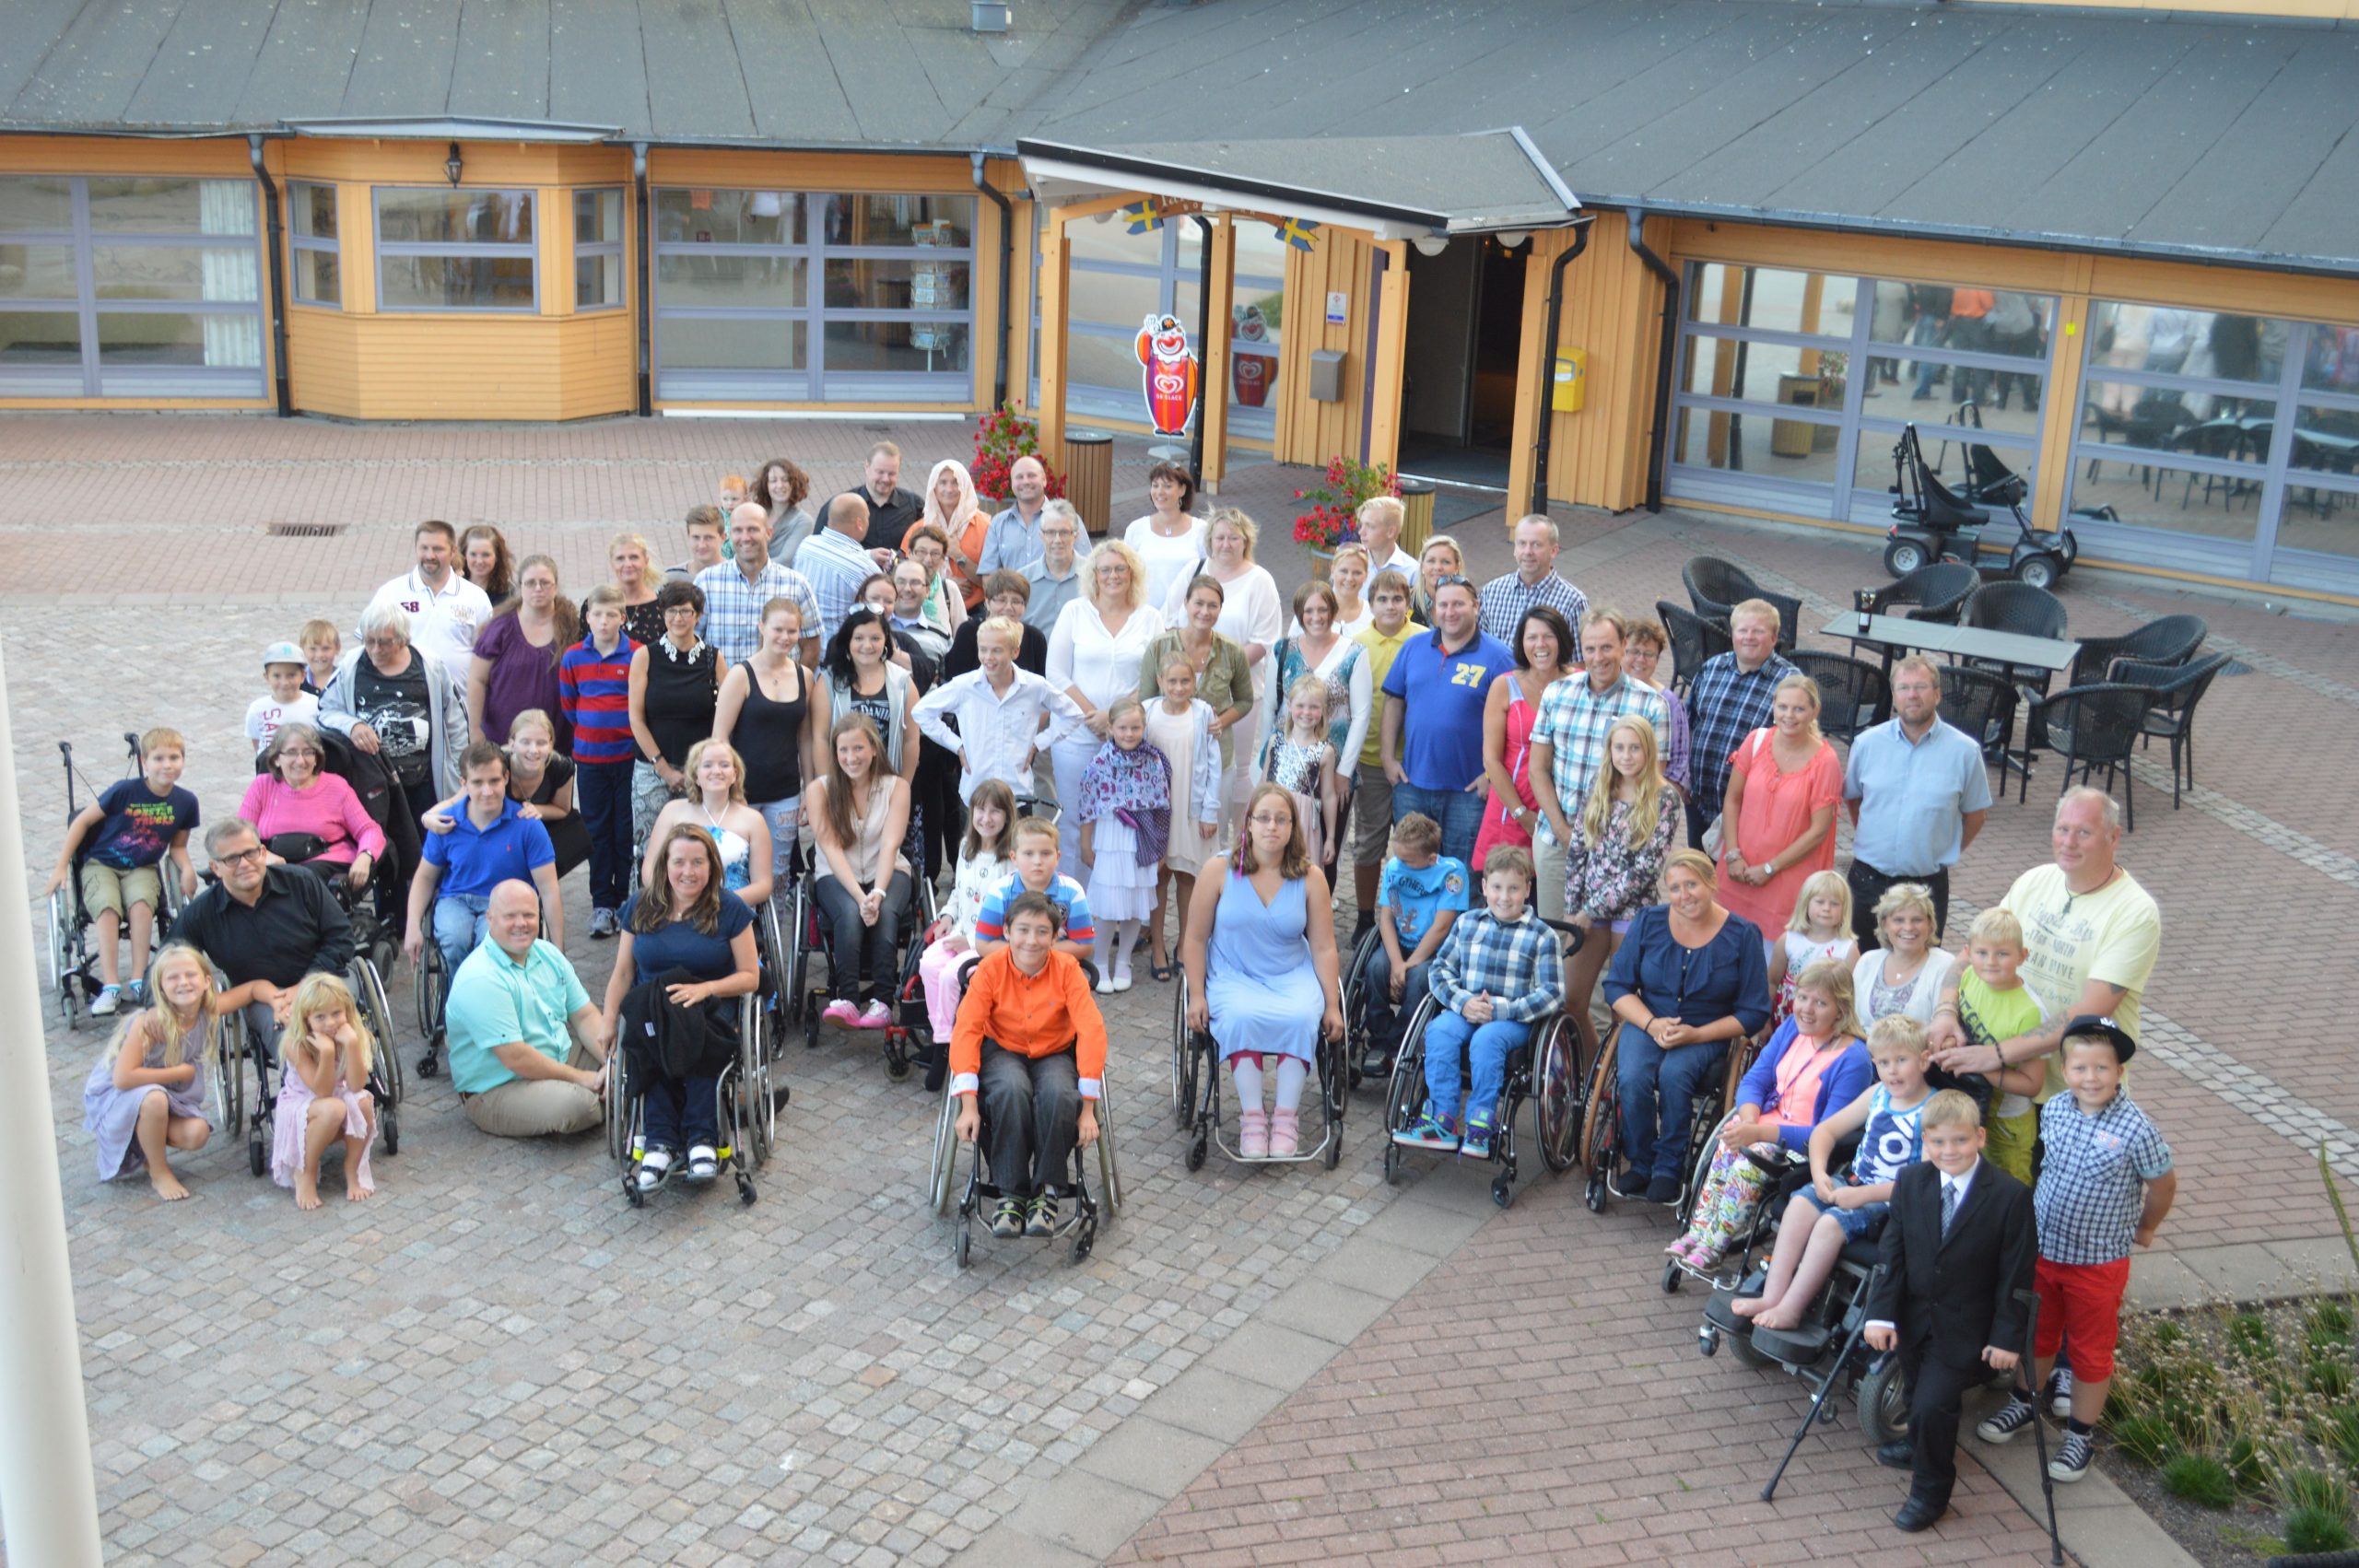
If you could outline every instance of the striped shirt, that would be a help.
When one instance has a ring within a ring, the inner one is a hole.
[[[805,638],[816,638],[822,621],[818,602],[809,580],[796,570],[770,563],[750,583],[738,565],[726,562],[698,573],[695,584],[705,596],[706,607],[698,633],[733,665],[745,662],[758,646],[761,608],[774,596],[793,599],[801,608]]]
[[[1479,591],[1480,623],[1482,632],[1513,648],[1523,616],[1535,606],[1545,605],[1560,611],[1577,638],[1588,603],[1582,591],[1552,569],[1534,584],[1526,584],[1519,572],[1510,571],[1484,584]]]
[[[1771,725],[1775,688],[1788,676],[1798,673],[1795,666],[1776,653],[1750,673],[1742,669],[1733,651],[1709,658],[1699,669],[1687,698],[1692,731],[1690,794],[1705,824],[1721,810],[1730,772],[1730,757],[1751,731]]]
[[[1659,753],[1666,749],[1665,698],[1625,673],[1602,693],[1595,690],[1586,670],[1557,680],[1546,687],[1529,743],[1551,746],[1551,778],[1561,807],[1567,817],[1577,820],[1584,810],[1600,768],[1605,765],[1608,734],[1615,722],[1625,715],[1645,719],[1655,730]],[[1554,842],[1554,832],[1543,815],[1539,830]]]
[[[2060,1094],[2042,1106],[2039,1135],[2045,1150],[2034,1199],[2040,1256],[2052,1263],[2084,1266],[2110,1263],[2128,1258],[2133,1250],[2135,1230],[2144,1206],[2144,1184],[2172,1171],[2172,1153],[2157,1129],[2123,1090],[2118,1089],[2112,1100],[2093,1115],[2083,1110],[2072,1094]]]
[[[1458,918],[1428,969],[1429,988],[1438,1002],[1460,1013],[1475,995],[1487,992],[1495,1005],[1495,1021],[1530,1022],[1562,1006],[1565,986],[1561,949],[1555,931],[1530,908],[1513,924],[1503,923],[1485,907]]]
[[[637,644],[623,635],[612,655],[600,655],[590,638],[565,652],[560,661],[558,673],[561,706],[572,731],[571,756],[577,764],[602,764],[632,761],[638,753],[628,720],[628,671]]]

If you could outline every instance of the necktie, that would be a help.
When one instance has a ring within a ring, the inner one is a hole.
[[[1958,1199],[1958,1188],[1954,1183],[1943,1182],[1942,1188],[1941,1225],[1942,1233],[1945,1236],[1954,1218]]]

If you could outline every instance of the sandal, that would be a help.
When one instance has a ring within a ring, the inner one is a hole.
[[[693,1184],[704,1184],[716,1180],[719,1174],[717,1153],[711,1146],[697,1145],[690,1151],[687,1170],[687,1179]]]
[[[1175,977],[1179,968],[1176,964],[1150,964],[1150,973],[1152,979],[1158,983],[1168,983]]]

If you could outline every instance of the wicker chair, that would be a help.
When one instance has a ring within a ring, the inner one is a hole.
[[[1841,654],[1814,650],[1796,650],[1784,657],[1818,684],[1823,697],[1819,726],[1825,735],[1848,742],[1884,717],[1889,708],[1888,680],[1880,665]]]
[[[1707,619],[1670,601],[1659,601],[1654,607],[1670,638],[1674,667],[1672,687],[1675,694],[1684,696],[1705,661],[1719,653],[1733,651],[1726,622]]]
[[[2009,767],[2020,766],[2010,750],[2020,696],[2015,687],[2006,680],[1983,671],[1962,666],[1943,672],[1939,708],[1940,717],[1976,742],[1988,763],[1999,767],[2001,794]]]
[[[1907,618],[1954,626],[1966,601],[1981,584],[1981,577],[1975,568],[1957,562],[1939,562],[1920,568],[1872,593],[1872,612],[1889,614],[1895,607],[1911,606]]]
[[[2069,688],[2034,701],[2026,710],[2024,749],[2025,776],[2019,802],[2027,795],[2029,762],[2036,752],[2051,751],[2064,759],[2059,795],[2071,787],[2076,776],[2093,784],[2096,768],[2105,768],[2108,791],[2118,780],[2123,793],[2129,830],[2135,831],[2134,777],[2130,765],[2154,700],[2148,688],[2125,684],[2101,683]]]
[[[2165,738],[2169,749],[2174,788],[2174,810],[2180,804],[2182,776],[2188,788],[2195,784],[2192,743],[2192,723],[2197,706],[2211,685],[2231,661],[2228,654],[2216,653],[2181,665],[2117,660],[2111,669],[2117,681],[2146,689],[2152,700],[2144,720],[2142,743],[2154,738]]]
[[[2064,603],[2048,591],[2020,582],[1998,581],[1981,585],[1967,601],[1959,624],[1965,626],[2054,640],[2066,638],[2068,617]],[[2011,664],[2003,661],[1967,660],[1966,664],[2003,677],[2036,697],[2046,694],[2054,672],[2046,668]]]
[[[1700,556],[1692,558],[1683,569],[1683,579],[1697,616],[1727,622],[1735,604],[1750,599],[1762,599],[1774,606],[1779,614],[1779,628],[1776,645],[1781,652],[1795,648],[1802,609],[1800,598],[1767,592],[1735,564],[1715,557]]]
[[[2146,664],[2176,667],[2186,663],[2194,657],[2208,635],[2208,624],[2201,617],[2189,614],[2166,616],[2120,637],[2083,638],[2072,667],[2071,684],[2076,686],[2119,679],[2111,673],[2116,661],[2132,661]]]

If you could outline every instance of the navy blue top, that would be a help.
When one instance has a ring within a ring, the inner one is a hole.
[[[1719,933],[1701,948],[1686,949],[1671,936],[1668,907],[1659,904],[1643,909],[1634,918],[1606,977],[1605,990],[1609,1005],[1635,992],[1656,1015],[1674,1016],[1691,1025],[1704,1025],[1734,1015],[1748,1035],[1756,1034],[1767,1021],[1771,1011],[1763,939],[1755,925],[1731,911]]]
[[[87,857],[119,871],[158,865],[179,835],[199,825],[199,802],[194,793],[175,784],[163,798],[156,795],[143,778],[124,778],[109,787],[96,802],[103,815],[89,842]]]
[[[640,896],[633,895],[622,907],[618,918],[633,938],[633,960],[637,977],[643,982],[675,968],[686,969],[699,981],[719,980],[735,973],[738,968],[730,946],[734,936],[751,927],[754,916],[742,900],[731,895],[719,899],[719,917],[714,933],[708,936],[687,921],[676,919],[653,931],[638,931],[632,924]]]

